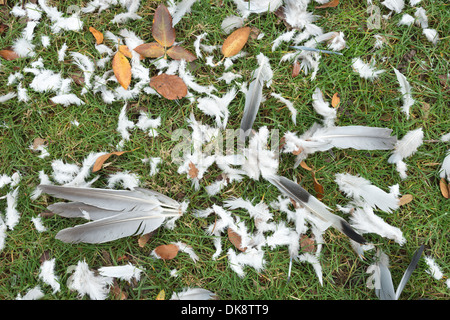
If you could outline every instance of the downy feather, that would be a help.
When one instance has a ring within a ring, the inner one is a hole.
[[[321,202],[296,183],[282,176],[274,176],[265,178],[280,190],[284,194],[288,196],[308,209],[312,213],[324,221],[328,222],[335,228],[346,235],[353,240],[361,244],[367,243],[366,241],[362,236],[355,232],[351,226],[342,218],[330,212],[328,207]]]
[[[416,152],[418,148],[423,144],[423,138],[424,134],[422,128],[410,131],[400,140],[396,143],[395,148],[392,154],[388,160],[389,163],[396,163],[410,156]]]
[[[246,97],[243,116],[240,127],[245,137],[249,135],[254,121],[258,112],[260,104],[262,100],[263,96],[262,92],[264,83],[268,88],[271,83],[273,75],[269,62],[269,59],[261,53],[257,57],[259,67],[254,71],[253,76],[253,80],[250,84],[248,89],[246,93]]]
[[[399,200],[395,193],[388,193],[374,185],[369,181],[361,177],[345,173],[340,174],[336,174],[335,181],[339,186],[340,190],[344,192],[347,196],[351,197],[357,201],[362,201],[373,208],[378,208],[389,213],[399,207],[398,201]]]
[[[409,118],[409,111],[410,107],[414,104],[415,100],[412,98],[411,91],[411,87],[405,76],[398,71],[398,70],[394,68],[395,73],[400,86],[399,92],[400,91],[401,92],[403,101],[402,111],[407,115],[407,118]]]

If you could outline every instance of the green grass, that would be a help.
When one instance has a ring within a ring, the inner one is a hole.
[[[189,179],[177,173],[177,166],[171,162],[170,154],[177,142],[171,140],[172,131],[181,128],[189,129],[185,120],[192,112],[197,119],[212,125],[214,120],[202,114],[190,100],[171,101],[143,94],[129,104],[128,117],[136,121],[139,108],[147,109],[152,116],[161,116],[162,122],[158,138],[150,138],[142,131],[135,129],[123,150],[139,149],[111,159],[111,164],[102,170],[95,187],[104,187],[108,174],[127,170],[139,175],[142,186],[159,191],[179,201],[190,200],[190,209],[177,223],[175,230],[159,229],[144,247],[139,247],[136,236],[99,245],[63,243],[53,238],[58,231],[81,222],[55,216],[43,219],[48,231],[38,234],[30,219],[44,211],[55,199],[44,195],[34,202],[28,197],[39,182],[38,171],[51,172],[51,160],[58,159],[79,164],[90,152],[113,151],[121,138],[116,130],[118,115],[125,102],[119,101],[109,105],[104,104],[99,94],[88,93],[82,97],[86,105],[65,107],[51,103],[52,94],[39,94],[29,91],[30,101],[24,104],[13,99],[1,105],[0,126],[0,174],[22,173],[18,210],[22,215],[19,223],[12,231],[8,230],[5,248],[0,253],[0,299],[12,299],[39,284],[46,294],[45,299],[77,299],[77,294],[66,289],[67,268],[84,259],[92,269],[131,262],[146,270],[138,283],[117,282],[130,299],[154,299],[163,288],[168,296],[186,286],[207,288],[223,299],[376,299],[374,291],[366,288],[366,269],[373,261],[373,251],[368,251],[366,260],[360,260],[351,248],[348,239],[330,228],[325,234],[321,260],[323,271],[323,287],[319,283],[311,265],[294,263],[291,282],[286,283],[289,259],[286,247],[265,251],[266,269],[260,273],[249,267],[243,280],[229,268],[226,252],[233,245],[223,236],[223,253],[215,262],[210,259],[215,250],[211,239],[204,230],[216,217],[196,218],[190,214],[196,209],[203,209],[232,197],[243,197],[256,203],[262,200],[269,204],[280,194],[266,182],[247,179],[230,185],[220,195],[208,197],[204,187],[215,181],[220,172],[214,165],[195,191]],[[390,257],[393,282],[397,285],[415,250],[423,243],[426,247],[425,254],[435,257],[446,277],[438,282],[425,272],[426,266],[422,259],[400,299],[448,299],[449,293],[444,282],[450,273],[448,202],[440,195],[438,170],[449,146],[440,142],[431,142],[450,130],[449,93],[437,76],[449,74],[449,6],[442,1],[424,1],[420,4],[427,12],[430,27],[440,32],[441,40],[436,47],[427,41],[417,26],[396,26],[402,14],[395,14],[388,20],[382,20],[381,30],[366,30],[366,2],[344,1],[335,9],[315,9],[312,3],[308,10],[322,16],[316,23],[326,31],[343,31],[348,45],[343,56],[323,55],[316,81],[303,74],[292,79],[290,63],[278,63],[290,44],[284,43],[275,52],[271,51],[272,41],[287,29],[274,14],[251,15],[246,23],[265,32],[261,40],[249,40],[244,49],[249,55],[236,61],[232,68],[248,81],[256,63],[256,55],[261,52],[269,57],[274,74],[272,86],[264,91],[267,97],[255,121],[254,129],[264,125],[280,130],[281,134],[290,131],[303,132],[321,118],[312,109],[312,94],[316,87],[320,87],[328,102],[336,91],[341,97],[337,124],[390,127],[400,138],[410,130],[423,127],[426,142],[408,160],[408,179],[401,180],[393,165],[386,163],[390,152],[343,150],[313,154],[306,162],[317,170],[316,177],[325,189],[324,203],[333,208],[348,202],[334,181],[335,173],[345,172],[359,174],[384,190],[399,182],[401,194],[413,194],[413,201],[390,214],[377,212],[383,219],[402,230],[407,243],[403,246],[375,235],[366,236]],[[84,31],[51,35],[51,46],[47,49],[37,46],[37,57],[12,61],[0,60],[0,96],[16,88],[6,86],[8,74],[20,71],[41,56],[46,68],[61,72],[65,78],[79,71],[67,54],[64,62],[57,62],[57,52],[65,41],[70,49],[99,59],[93,37],[87,30],[89,26],[116,34],[125,27],[147,41],[152,41],[151,33],[152,15],[159,1],[149,1],[142,4],[138,13],[145,18],[122,25],[108,23],[122,9],[112,8],[100,14],[83,14]],[[178,41],[183,41],[183,46],[192,51],[195,36],[207,31],[207,44],[221,44],[226,37],[219,28],[222,20],[236,11],[232,1],[208,1],[200,0],[176,27]],[[153,260],[149,254],[156,246],[179,240],[191,245],[200,258],[196,264],[183,252],[171,261]],[[50,288],[38,280],[40,257],[46,252],[56,260],[56,274],[61,277],[62,291],[53,295]],[[400,110],[401,102],[393,67],[400,68],[412,85],[415,102],[408,120]],[[210,68],[201,59],[193,73],[199,84],[216,86],[219,96],[230,88],[216,79],[224,72],[223,67]],[[350,68],[353,57],[377,60],[377,67],[387,71],[373,82],[362,79]],[[295,176],[305,188],[314,193],[312,176],[305,169],[293,169],[294,156],[282,155],[278,173],[290,177]],[[11,45],[25,26],[25,20],[4,14],[0,18],[9,28],[0,39],[0,49]],[[231,115],[227,128],[239,128],[245,98],[240,92],[229,108]],[[37,136],[48,140],[50,157],[41,159],[28,148]],[[296,127],[287,108],[270,96],[270,92],[279,93],[294,103],[299,112]],[[159,156],[163,159],[158,175],[149,177],[149,167],[140,159]],[[35,32],[35,40],[43,34],[50,35],[50,23],[45,14]],[[382,34],[388,41],[381,49],[373,50],[374,34]],[[52,2],[63,13],[70,4],[85,5],[87,1],[67,1],[63,3]],[[275,220],[286,219],[284,214],[273,210]],[[72,84],[73,92],[80,96],[81,86]],[[414,14],[415,10],[406,5],[402,13]],[[412,50],[417,52],[408,63],[405,58]],[[24,85],[31,82],[32,74],[25,74]],[[243,210],[235,212],[243,219],[249,219]],[[178,269],[178,277],[169,277],[172,269]],[[0,200],[0,211],[4,212],[6,201]],[[81,124],[77,127],[70,124],[75,119]],[[215,60],[222,58],[216,50]],[[6,186],[0,193],[7,194]],[[389,13],[384,7],[381,14]]]

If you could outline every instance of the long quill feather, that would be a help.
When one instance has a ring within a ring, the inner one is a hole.
[[[253,74],[253,80],[250,84],[246,96],[243,118],[242,117],[240,129],[243,131],[244,137],[249,135],[254,121],[255,121],[263,96],[262,93],[263,86],[265,82],[270,84],[273,75],[272,71],[270,67],[268,58],[261,53],[257,57],[259,66]]]
[[[282,176],[271,176],[266,179],[279,189],[283,193],[303,205],[312,213],[323,220],[330,223],[335,228],[346,235],[351,239],[361,244],[366,243],[366,239],[359,234],[342,218],[330,212],[328,207],[321,202],[296,183]]]
[[[85,217],[95,221],[62,230],[55,237],[64,242],[73,242],[102,243],[137,234],[148,233],[156,229],[169,217],[176,217],[182,215],[184,210],[181,204],[170,198],[155,191],[139,188],[135,190],[117,190],[45,185],[38,186],[43,191],[54,196],[73,201],[68,203],[58,203],[48,206],[52,211],[66,217]]]

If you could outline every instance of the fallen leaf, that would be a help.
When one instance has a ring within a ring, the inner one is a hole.
[[[441,178],[440,180],[440,184],[439,184],[441,192],[444,197],[444,198],[449,199],[450,197],[450,188],[449,186],[444,178]]]
[[[115,280],[113,284],[111,287],[110,291],[113,298],[113,299],[118,300],[126,300],[128,296],[126,292],[125,292],[121,289],[116,281]]]
[[[333,107],[336,108],[337,108],[340,103],[340,95],[337,93],[335,93],[332,98],[332,102],[331,102]]]
[[[156,298],[156,300],[165,300],[165,291],[163,288],[158,294]]]
[[[300,246],[303,252],[308,252],[310,253],[315,252],[315,243],[314,239],[309,237],[306,235],[301,235],[300,240]]]
[[[4,58],[4,59],[9,61],[14,60],[20,58],[18,54],[12,50],[10,49],[2,49],[4,50],[0,50],[0,57]]]
[[[242,245],[241,240],[242,242],[241,236],[235,232],[230,228],[229,227],[227,231],[228,233],[228,237],[230,241],[236,248],[242,252],[245,252],[247,248],[246,247],[242,248],[241,245]]]
[[[299,147],[298,149],[293,151],[292,154],[295,155],[299,155],[303,150],[303,148]]]
[[[123,45],[119,45],[118,51],[120,52],[126,57],[131,59],[132,57],[132,55],[128,47],[129,46]]]
[[[152,34],[154,38],[161,46],[165,47],[169,47],[173,45],[175,41],[175,31],[172,25],[172,18],[166,6],[162,4],[157,7],[154,15],[153,22],[152,30]]]
[[[198,175],[199,170],[196,167],[191,161],[189,164],[189,172],[188,172],[190,177],[192,178],[196,178]]]
[[[150,42],[152,43],[145,43],[136,47],[136,48],[132,49],[142,56],[146,58],[157,58],[162,57],[165,53],[164,47],[162,47],[159,43],[155,42]]]
[[[41,146],[45,146],[44,147],[48,145],[48,141],[46,139],[40,138],[35,138],[32,145],[33,150],[38,150]]]
[[[102,43],[103,43],[104,38],[103,33],[92,27],[89,27],[89,31],[91,32],[94,37],[96,41],[97,46],[98,45]]]
[[[145,246],[152,236],[152,233],[148,233],[146,234],[145,234],[139,237],[138,242],[139,247],[143,248]]]
[[[118,51],[115,55],[113,59],[112,65],[114,73],[120,85],[126,90],[127,90],[131,82],[131,66],[128,60],[122,52]]]
[[[301,65],[299,61],[295,61],[293,64],[292,77],[297,77],[299,75],[300,71],[300,67]]]
[[[178,246],[174,244],[170,244],[166,245],[161,245],[155,248],[155,252],[160,258],[164,260],[168,260],[172,259],[176,257],[179,250]]]
[[[312,172],[313,181],[314,185],[314,188],[316,192],[316,196],[320,201],[323,198],[324,194],[324,188],[317,180],[315,176],[315,174],[313,170]]]
[[[309,171],[312,171],[313,169],[307,165],[305,161],[302,161],[300,164],[301,167]]]
[[[339,0],[333,0],[320,6],[316,6],[315,8],[317,9],[326,8],[337,7],[339,3]]]
[[[400,198],[398,203],[400,207],[401,206],[404,205],[412,201],[413,200],[413,196],[410,194],[406,194],[404,195]]]
[[[105,161],[111,157],[113,155],[119,156],[125,153],[130,152],[131,152],[137,149],[138,148],[128,151],[118,151],[109,153],[98,157],[95,162],[92,169],[92,172],[96,172],[100,170],[102,167]]]
[[[229,35],[224,42],[221,49],[223,55],[227,58],[235,55],[240,52],[248,40],[250,34],[251,28],[249,27],[243,27],[236,30]]]
[[[175,75],[170,75],[163,73],[159,75],[151,78],[150,82],[150,86],[156,90],[160,94],[164,97],[170,100],[180,99],[187,95],[187,87],[183,80],[179,77]]]
[[[191,62],[197,59],[197,57],[189,51],[179,46],[173,46],[166,51],[166,52],[168,56],[175,60],[181,60],[183,59],[187,61],[187,62]]]

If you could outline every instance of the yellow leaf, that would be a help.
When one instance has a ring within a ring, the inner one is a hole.
[[[243,48],[247,41],[251,31],[251,27],[243,27],[236,30],[227,37],[222,46],[222,53],[226,58],[229,57],[233,56],[240,52],[242,48]]]
[[[405,205],[406,204],[412,201],[413,200],[413,196],[410,194],[406,194],[402,196],[399,200],[399,206]]]
[[[165,291],[163,288],[158,294],[156,298],[156,300],[165,300]]]
[[[122,52],[118,51],[115,55],[113,59],[112,65],[115,76],[117,79],[120,85],[126,90],[127,90],[131,82],[131,66],[128,60]]]
[[[332,98],[332,106],[335,108],[337,108],[340,102],[340,95],[337,93],[335,93]]]
[[[98,45],[102,43],[104,38],[103,33],[99,31],[92,27],[89,27],[89,30],[93,35],[96,40],[96,44]]]
[[[159,43],[155,42],[150,42],[152,43],[147,43],[140,45],[133,49],[135,51],[145,58],[158,58],[163,56],[165,52],[164,47],[162,47]]]
[[[132,57],[132,55],[129,49],[126,45],[120,45],[118,49],[118,51],[122,53],[126,57],[131,59]]]

